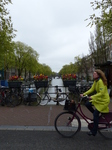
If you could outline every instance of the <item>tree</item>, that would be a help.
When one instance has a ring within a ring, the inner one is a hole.
[[[12,54],[13,52],[13,44],[12,40],[15,36],[15,33],[13,32],[17,31],[13,29],[13,25],[11,20],[11,16],[10,18],[9,13],[7,9],[6,10],[6,6],[10,3],[11,3],[11,0],[1,0],[0,3],[0,69],[4,70],[4,78],[6,78],[6,70],[9,68],[10,64],[11,57],[14,54]],[[9,55],[11,54],[11,56]]]
[[[81,66],[82,74],[83,72],[86,76],[86,80],[89,81],[90,80],[89,77],[89,70],[90,70],[92,66],[90,57],[86,56],[83,56],[81,60]]]
[[[60,71],[59,70],[59,74],[63,75],[64,74],[76,74],[77,70],[77,66],[75,64],[71,63],[68,65],[64,65]]]
[[[101,1],[96,0],[93,2],[91,2],[91,6],[93,9],[94,10],[100,10],[100,16],[98,16],[95,14],[90,15],[89,19],[90,19],[91,22],[87,25],[89,25],[93,26],[94,24],[96,25],[100,25],[98,26],[102,27],[105,32],[105,33],[109,39],[112,38],[112,0],[99,0]]]
[[[24,70],[25,72],[26,75],[26,72],[30,72],[34,74],[35,72],[36,74],[37,63],[38,65],[37,61],[38,63],[38,53],[32,48],[21,42],[16,42],[14,47],[15,55],[15,63],[13,67],[17,69],[18,69],[18,74],[20,77]]]
[[[49,76],[52,74],[52,70],[51,69],[48,65],[44,64],[42,64],[38,63],[38,67],[36,69],[36,74],[39,74],[37,75],[41,74]]]
[[[4,52],[0,54],[0,70],[2,70],[3,68],[4,72],[3,70],[4,74],[4,79],[6,79],[6,73],[9,68],[11,68],[11,66],[13,66],[15,62],[14,61],[15,53],[14,55],[13,46],[14,44],[13,43],[9,46],[12,46],[11,50],[7,48],[8,49],[4,49]]]
[[[51,69],[48,65],[44,64],[42,64],[42,71],[44,75],[50,76],[52,74],[52,70]]]
[[[11,3],[11,0],[1,0],[0,3],[0,53],[5,53],[5,50],[11,50],[9,51],[13,50],[12,47],[12,40],[15,36],[14,32],[17,31],[13,29],[13,25],[11,21],[11,16],[10,18],[9,13],[7,9],[6,10],[6,6],[10,3]]]
[[[99,25],[96,25],[96,28],[94,36],[91,32],[90,35],[89,48],[90,56],[91,54],[91,59],[92,59],[94,64],[101,64],[106,62],[108,57],[107,54],[107,53],[106,49],[108,45],[108,41],[106,40],[104,32]]]
[[[23,73],[24,71],[25,73],[25,79],[29,73],[29,78],[31,78],[31,75],[39,74],[50,75],[52,74],[51,68],[48,66],[44,64],[43,65],[38,62],[38,60],[39,54],[31,47],[23,43],[18,41],[18,42],[15,43],[15,48],[14,46],[15,54],[15,63],[13,67],[17,69],[18,69],[18,74],[20,77]]]
[[[74,64],[76,71],[78,75],[79,78],[79,74],[83,73],[82,72],[81,59],[81,57],[79,56],[77,56],[73,59],[75,59],[75,63]]]

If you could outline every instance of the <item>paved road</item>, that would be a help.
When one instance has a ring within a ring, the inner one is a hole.
[[[0,150],[29,150],[57,150],[62,150],[62,149],[66,150],[70,150],[74,149],[79,150],[84,150],[88,149],[93,150],[104,150],[106,149],[111,150],[112,148],[112,141],[103,139],[99,134],[95,137],[89,137],[84,130],[77,134],[74,138],[69,138],[71,139],[61,137],[55,130],[52,130],[52,126],[54,129],[54,120],[57,115],[58,114],[63,111],[63,106],[50,105],[46,106],[35,106],[37,107],[32,106],[28,106],[20,105],[20,106],[13,108],[4,107],[0,107]],[[89,116],[91,116],[90,112],[84,107],[86,106],[82,106],[84,113],[88,115]],[[112,110],[112,102],[110,105],[110,109]]]
[[[112,141],[103,139],[99,134],[95,137],[91,137],[86,134],[86,132],[81,132],[72,138],[64,138],[60,136],[55,132],[51,131],[47,132],[48,131],[8,131],[4,130],[6,131],[0,131],[0,150],[88,150],[86,149],[93,150],[112,150]]]

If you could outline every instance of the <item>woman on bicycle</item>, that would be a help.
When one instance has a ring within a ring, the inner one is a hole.
[[[89,110],[90,111],[93,113],[93,119],[94,123],[93,124],[93,128],[88,134],[89,136],[93,135],[94,137],[97,133],[98,125],[99,117],[99,113],[107,113],[109,112],[109,108],[108,106],[110,102],[110,99],[107,88],[107,80],[104,73],[99,69],[98,69],[94,71],[93,76],[94,82],[92,86],[89,90],[82,94],[79,95],[82,96],[88,95],[88,96],[93,93],[94,94],[89,97],[90,100],[85,103],[85,105]],[[94,105],[95,109],[93,107]]]

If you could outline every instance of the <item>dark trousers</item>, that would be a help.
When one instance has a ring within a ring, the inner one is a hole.
[[[85,105],[89,110],[89,111],[93,113],[93,122],[94,120],[93,129],[91,131],[95,136],[97,133],[98,126],[99,118],[99,113],[100,113],[97,109],[93,109],[93,107],[91,106],[93,106],[91,102],[86,102]]]

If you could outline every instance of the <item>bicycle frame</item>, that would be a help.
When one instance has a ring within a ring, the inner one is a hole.
[[[75,112],[73,113],[80,115],[89,125],[90,123],[88,122],[91,121],[94,120],[86,116],[83,112],[81,107],[81,103],[79,102],[78,101],[78,105]],[[89,121],[88,121],[88,120],[89,120]]]
[[[112,112],[111,111],[108,113],[101,113],[101,115],[99,117],[99,124],[98,122],[99,126],[98,129],[103,129],[110,128],[112,125]],[[76,111],[75,109],[74,115],[77,114],[81,116],[86,122],[87,123],[89,128],[91,128],[93,125],[93,121],[92,123],[93,119],[90,118],[85,115],[82,110],[81,106],[81,102],[82,101],[78,102],[78,106],[76,107]],[[104,125],[106,126],[103,126]]]

